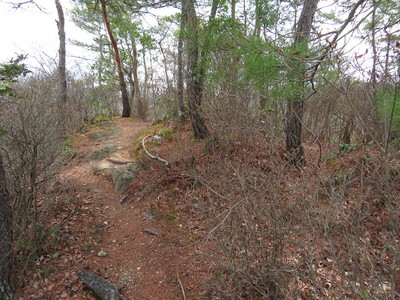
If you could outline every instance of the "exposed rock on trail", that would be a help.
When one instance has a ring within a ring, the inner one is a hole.
[[[115,187],[115,191],[120,194],[122,194],[126,192],[128,188],[130,183],[134,180],[139,171],[139,168],[135,166],[130,166],[126,168],[114,168],[112,171],[112,177],[113,183]]]
[[[140,142],[147,133],[151,124],[135,119],[116,118],[107,124],[99,124],[85,133],[76,135],[73,139],[74,149],[78,155],[65,166],[58,179],[60,193],[58,197],[62,206],[57,209],[59,217],[51,219],[53,223],[64,224],[57,234],[57,243],[35,263],[35,268],[30,269],[24,280],[25,288],[21,289],[17,299],[94,299],[92,295],[86,292],[82,281],[97,293],[102,295],[106,288],[96,284],[106,278],[114,296],[99,296],[103,299],[118,299],[117,290],[125,299],[158,300],[181,299],[181,283],[189,296],[195,287],[196,278],[204,274],[205,264],[196,253],[197,248],[182,225],[175,222],[175,218],[161,211],[154,204],[159,200],[151,198],[134,197],[127,191],[136,185],[131,185],[131,181],[140,180],[140,185],[146,185],[146,178],[137,178],[141,164],[137,163],[132,155],[133,141]],[[77,203],[77,209],[71,215],[64,203]],[[151,169],[153,164],[162,165],[157,160],[150,160],[145,167]],[[179,273],[180,283],[177,278]]]
[[[123,299],[118,290],[117,287],[110,283],[102,277],[98,275],[88,272],[83,271],[78,273],[79,278],[92,290],[93,290],[96,295],[102,300],[123,300]]]

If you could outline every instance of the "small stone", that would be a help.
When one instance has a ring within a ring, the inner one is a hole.
[[[142,231],[151,235],[159,235],[159,233],[155,230],[150,228],[146,228]]]
[[[391,286],[389,284],[385,283],[384,284],[383,282],[382,287],[385,293],[386,292],[390,292],[391,290]]]
[[[147,210],[143,212],[143,214],[146,218],[150,220],[154,220],[157,219],[157,214],[152,210]]]
[[[100,250],[98,254],[98,257],[104,257],[108,255],[106,251],[102,250]]]
[[[62,293],[60,297],[63,298],[67,298],[68,296],[69,295],[65,292],[63,293]]]

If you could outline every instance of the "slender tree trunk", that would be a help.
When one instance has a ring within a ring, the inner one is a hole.
[[[66,48],[65,25],[65,21],[63,9],[61,4],[59,0],[55,0],[55,3],[58,15],[58,21],[56,21],[58,29],[59,41],[60,41],[59,50],[59,66],[58,66],[60,86],[60,99],[62,103],[67,103],[67,91],[66,68]]]
[[[193,130],[195,139],[205,139],[209,134],[203,118],[200,113],[200,109],[202,97],[202,92],[203,86],[201,77],[203,77],[199,68],[198,60],[199,56],[198,35],[197,18],[195,10],[194,0],[182,0],[182,10],[187,11],[188,21],[187,27],[190,34],[187,44],[188,58],[188,69],[187,88],[189,103],[189,110],[192,128]]]
[[[288,160],[293,166],[300,167],[305,165],[304,149],[301,142],[302,126],[302,121],[304,106],[306,72],[306,66],[304,62],[294,62],[291,75],[294,85],[294,97],[288,101],[286,132],[286,149],[288,153]],[[308,39],[311,31],[313,19],[316,11],[319,0],[305,0],[301,14],[297,25],[294,43],[294,48],[304,54],[308,49]]]
[[[98,70],[98,84],[101,89],[102,85],[103,69],[103,58],[104,60],[103,51],[102,47],[103,49],[102,40],[100,36],[99,46],[100,46],[99,56],[100,55],[99,63],[98,64],[99,66],[97,72]]]
[[[247,36],[247,34],[248,24],[247,26],[248,20],[247,22],[248,18],[247,13],[246,0],[243,0],[243,8],[244,24],[244,36]]]
[[[195,68],[198,70],[196,76],[198,83],[198,94],[199,98],[198,102],[200,107],[202,101],[203,95],[205,75],[209,57],[209,49],[211,41],[210,39],[211,27],[211,23],[215,18],[219,4],[219,0],[213,0],[212,2],[210,16],[208,20],[208,23],[206,31],[206,36],[204,42],[203,48],[201,52],[199,65]],[[195,18],[188,13],[188,22]],[[196,15],[193,4],[194,17]],[[198,33],[196,31],[196,38]],[[190,42],[193,40],[189,40]],[[189,49],[189,43],[188,46]],[[197,48],[198,50],[198,45]],[[189,70],[189,65],[188,68]]]
[[[115,59],[118,71],[120,89],[121,91],[123,108],[122,117],[130,117],[130,104],[123,70],[119,52],[118,46],[113,34],[108,17],[106,5],[106,0],[100,0],[101,5],[102,9],[103,20],[107,30],[115,55]]]
[[[260,1],[262,0],[256,0],[255,3],[255,21],[254,36],[260,38],[261,32],[261,5]]]
[[[200,95],[202,96],[203,94],[204,84],[206,69],[208,65],[209,55],[209,49],[211,41],[211,35],[210,37],[211,29],[211,24],[214,19],[215,19],[219,3],[220,0],[212,0],[212,5],[210,14],[206,31],[205,33],[206,35],[202,51],[201,51],[199,67],[199,75],[200,91],[201,89]]]
[[[376,87],[377,81],[376,67],[378,58],[377,54],[376,39],[376,10],[377,6],[375,0],[372,1],[373,5],[372,18],[372,22],[371,27],[372,25],[371,32],[372,30],[371,35],[372,39],[371,44],[372,42],[373,57],[371,75],[371,79],[373,91],[373,95],[375,96]]]
[[[144,47],[142,47],[143,62],[144,72],[144,84],[143,91],[142,95],[145,101],[148,101],[148,71],[146,57],[146,51]]]
[[[178,110],[178,114],[181,122],[185,122],[185,114],[184,95],[183,74],[184,74],[183,69],[184,69],[183,62],[183,49],[185,29],[185,25],[187,17],[183,14],[186,13],[182,9],[180,28],[178,40],[178,54],[177,61],[178,59],[177,66],[178,77],[177,82],[177,92]]]
[[[138,68],[139,62],[138,64],[137,44],[135,39],[132,35],[131,40],[132,45],[133,63],[133,67],[132,65],[133,71],[134,86],[136,97],[136,101],[138,109],[138,115],[144,119],[146,117],[146,113],[147,111],[146,106],[142,97],[142,94],[140,90],[139,80],[138,73]]]
[[[158,42],[159,47],[163,57],[163,64],[165,76],[166,81],[167,85],[167,90],[171,90],[170,77],[169,79],[167,64],[166,56],[164,50],[162,46],[162,40]]]
[[[0,299],[7,300],[12,299],[13,290],[12,283],[12,262],[13,258],[12,253],[12,211],[11,207],[9,203],[9,194],[7,189],[3,161],[0,154]]]

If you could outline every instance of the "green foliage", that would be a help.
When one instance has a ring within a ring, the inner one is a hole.
[[[12,89],[9,84],[15,82],[20,75],[25,76],[30,72],[24,63],[22,63],[26,56],[20,55],[15,59],[11,59],[8,63],[4,64],[0,64],[0,96],[4,95],[8,95],[14,97],[15,95]]]
[[[66,156],[71,156],[75,154],[76,153],[73,147],[73,143],[71,139],[69,138],[62,143],[61,148],[61,155]]]
[[[395,133],[395,136],[400,136],[400,100],[399,91],[395,92],[398,87],[391,85],[390,85],[378,90],[375,96],[375,101],[379,114],[381,118],[385,123],[389,123],[391,119],[392,109],[393,111],[393,115],[392,134]]]
[[[43,232],[42,236],[42,240],[44,241],[49,239],[50,245],[54,246],[58,246],[58,240],[57,233],[59,232],[60,228],[59,224],[54,224],[53,228],[47,231]]]
[[[338,157],[337,153],[332,153],[328,155],[322,155],[321,160],[324,161],[328,162],[334,160],[338,158]]]
[[[39,273],[45,278],[49,277],[52,271],[51,269],[43,269],[45,270],[40,270]]]
[[[104,122],[109,122],[112,120],[108,117],[103,115],[97,115],[90,120],[89,121],[90,124],[96,124]]]
[[[339,144],[339,149],[340,151],[345,153],[348,152],[357,150],[357,145],[353,144],[346,144],[343,143]]]
[[[269,86],[278,86],[274,82],[279,75],[281,69],[280,62],[277,57],[275,51],[269,47],[269,45],[260,39],[256,38],[252,38],[248,43],[244,43],[240,49],[241,54],[244,58],[244,80],[251,83],[259,91],[263,94],[268,90]]]
[[[339,24],[345,22],[339,18],[334,11],[329,11],[331,12],[321,12],[322,17],[323,17],[328,20],[332,21]]]

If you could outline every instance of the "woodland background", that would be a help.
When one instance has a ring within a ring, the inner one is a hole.
[[[314,0],[230,0],[194,1],[74,0],[73,17],[74,23],[94,36],[92,41],[77,41],[65,31],[62,1],[56,0],[60,45],[58,57],[34,72],[24,64],[24,57],[1,58],[0,75],[0,249],[0,299],[11,299],[14,289],[12,282],[13,266],[24,263],[28,269],[46,243],[60,228],[47,228],[41,216],[52,200],[51,182],[71,155],[70,136],[103,118],[137,116],[156,123],[190,124],[192,143],[202,142],[204,151],[197,157],[179,157],[183,161],[196,161],[188,172],[201,188],[194,188],[187,200],[196,203],[196,213],[204,217],[222,216],[208,231],[215,237],[222,267],[214,276],[208,297],[235,299],[397,299],[400,295],[399,245],[400,109],[398,90],[400,56],[400,2],[393,0],[324,1]],[[69,71],[66,67],[67,43],[74,43],[95,57],[87,70]],[[17,8],[39,9],[33,1],[10,1]],[[179,13],[161,17],[155,13],[170,7],[180,9]],[[322,261],[330,267],[330,275],[321,275]],[[209,203],[204,199],[206,191],[215,201]],[[312,286],[306,295],[299,285]]]

